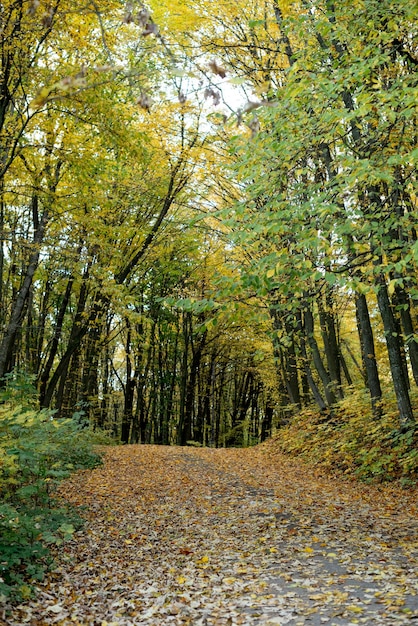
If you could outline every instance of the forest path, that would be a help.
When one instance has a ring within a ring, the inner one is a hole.
[[[314,475],[308,468],[279,454],[269,444],[250,449],[213,449],[154,446],[127,446],[108,449],[103,468],[78,473],[62,485],[61,492],[73,504],[85,506],[86,526],[62,549],[57,570],[41,586],[37,599],[17,607],[8,624],[147,625],[151,626],[190,625],[278,624],[284,626],[391,625],[418,623],[418,549],[417,490],[397,493],[395,487],[370,487]]]

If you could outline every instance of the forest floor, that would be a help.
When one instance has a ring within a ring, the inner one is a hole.
[[[273,442],[249,449],[213,449],[154,446],[130,446],[109,448],[102,467],[76,474],[61,485],[61,495],[75,505],[83,505],[87,523],[57,554],[57,568],[39,587],[38,597],[15,607],[5,624],[14,625],[130,625],[143,624],[153,626],[262,624],[299,626],[378,625],[418,624],[418,489],[400,491],[399,486],[368,486],[316,474],[309,468],[276,452]]]

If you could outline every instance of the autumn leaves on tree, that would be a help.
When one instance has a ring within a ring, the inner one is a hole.
[[[214,445],[247,445],[263,439],[297,411],[314,403],[330,419],[344,397],[368,391],[374,417],[380,420],[395,394],[398,425],[407,429],[414,420],[413,399],[418,378],[417,307],[416,90],[416,8],[409,2],[362,0],[342,3],[268,0],[260,2],[126,3],[9,0],[1,7],[0,158],[0,327],[0,377],[5,383],[22,371],[35,380],[41,406],[55,408],[58,416],[77,416],[93,426],[109,429],[122,441]]]

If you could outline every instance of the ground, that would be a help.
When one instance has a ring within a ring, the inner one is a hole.
[[[57,555],[57,568],[40,587],[37,597],[18,606],[3,622],[9,625],[142,625],[157,626],[184,625],[251,625],[330,626],[364,624],[371,626],[418,624],[418,546],[417,489],[402,490],[397,486],[367,486],[330,476],[319,476],[307,467],[276,452],[270,443],[250,449],[213,449],[155,446],[127,446],[108,449],[103,467],[76,474],[61,486],[61,495],[75,505],[83,505],[87,523]]]

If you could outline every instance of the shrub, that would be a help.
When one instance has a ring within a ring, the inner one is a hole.
[[[54,493],[59,482],[75,470],[94,467],[102,461],[96,443],[109,443],[108,439],[99,436],[70,419],[63,420],[55,419],[52,411],[34,409],[30,394],[26,405],[17,405],[17,400],[24,400],[23,394],[7,387],[0,406],[0,532],[0,598],[16,601],[30,596],[35,582],[41,580],[52,564],[50,546],[67,540],[81,523],[81,518],[68,507],[59,506],[54,500]],[[19,389],[30,390],[30,385],[26,387],[19,383]]]

